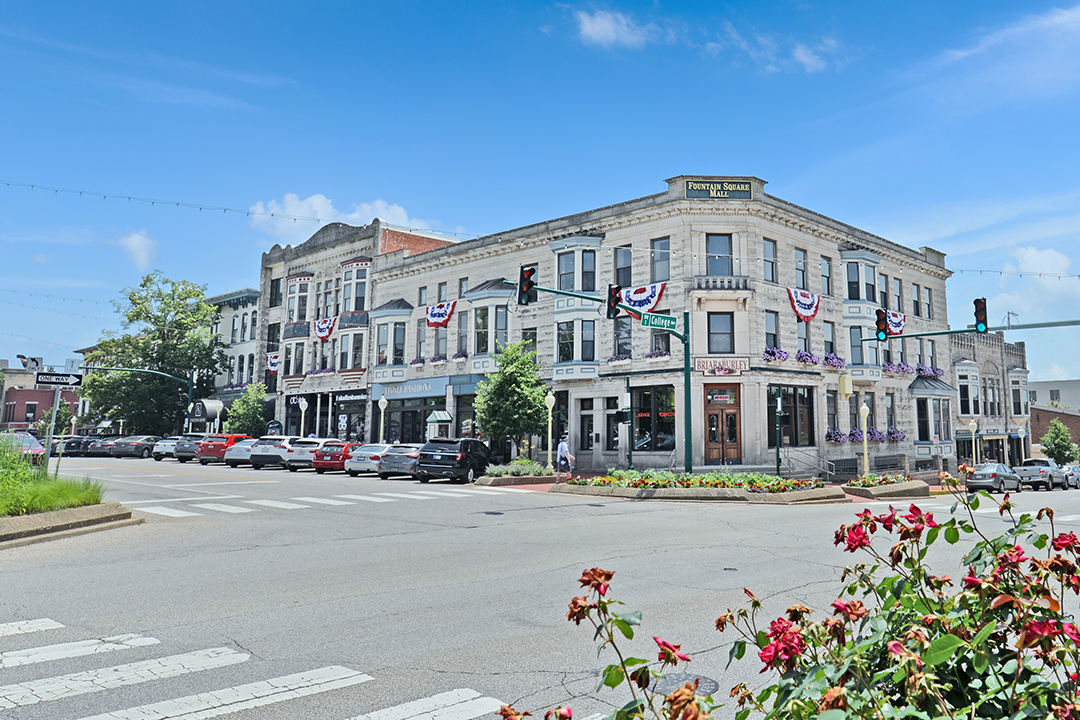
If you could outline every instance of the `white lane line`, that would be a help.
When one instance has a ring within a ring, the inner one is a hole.
[[[0,637],[12,635],[23,634],[53,629],[57,629],[66,627],[62,624],[47,618],[38,619],[23,621],[17,621],[0,624]]]
[[[231,485],[252,484],[261,484],[265,485],[268,481],[253,480],[251,481],[232,481],[212,482],[198,483],[172,484],[161,487],[172,489],[181,488],[192,488],[206,486]]]
[[[192,507],[196,507],[221,512],[236,514],[241,513],[258,512],[258,510],[253,508],[248,508],[230,505],[215,503],[194,503]]]
[[[215,500],[234,499],[244,497],[242,496],[214,496],[210,498],[202,496],[196,497],[172,498],[160,499],[138,500],[114,500],[125,505],[132,505],[150,503],[185,502],[190,502],[211,499]]]
[[[53,677],[0,687],[0,708],[8,709],[161,679],[242,663],[249,659],[249,655],[224,647],[220,647],[123,665]]]
[[[201,516],[201,513],[194,513],[178,509],[158,506],[146,507],[134,508],[135,511],[145,512],[172,517],[190,517]]]
[[[478,495],[489,495],[496,496],[504,494],[496,491],[488,490],[474,489],[468,488],[459,488],[454,490],[455,492],[459,492]]]
[[[395,500],[387,498],[380,498],[365,496],[345,494],[347,495],[337,495],[334,497],[363,501],[378,503],[389,502],[395,502]]]
[[[465,494],[441,491],[428,491],[412,491],[412,494],[454,498],[464,498],[469,496]]]
[[[245,501],[253,504],[280,509],[298,509],[307,508],[310,506],[285,502],[270,500],[250,500],[252,501]]]
[[[376,495],[388,497],[408,499],[415,500],[421,500],[436,499],[431,497],[426,497],[414,495],[410,495],[395,493],[379,492],[381,493],[375,493]]]
[[[202,720],[283,701],[358,684],[374,678],[340,666],[329,666],[320,669],[232,687],[221,690],[178,698],[85,718],[81,720]]]
[[[0,653],[0,669],[95,654],[130,648],[147,646],[160,643],[157,639],[133,634],[127,634],[119,636],[65,643]]]
[[[480,693],[467,688],[450,691],[356,717],[350,720],[433,720],[437,718],[441,720],[471,720],[484,714],[496,712],[503,703],[491,697],[480,697]]]
[[[350,505],[355,504],[350,502],[338,500],[310,497],[297,497],[291,499],[295,500],[320,504],[337,506]]]

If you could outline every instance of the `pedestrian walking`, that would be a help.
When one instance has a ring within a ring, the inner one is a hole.
[[[556,484],[562,483],[561,474],[566,473],[568,481],[572,470],[572,464],[575,459],[574,455],[570,453],[567,441],[569,437],[564,433],[560,438],[556,456]]]

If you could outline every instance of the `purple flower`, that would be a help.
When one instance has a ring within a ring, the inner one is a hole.
[[[469,357],[468,352],[464,350],[460,350],[453,355],[451,359],[465,359]]]
[[[811,365],[817,365],[822,361],[815,355],[806,351],[800,350],[796,353],[795,360],[801,363]]]
[[[762,356],[764,361],[785,361],[789,359],[789,353],[779,348],[773,348],[766,348]]]
[[[422,357],[417,357],[410,361],[410,366],[423,365],[425,364],[425,359]]]
[[[833,353],[826,353],[824,356],[823,365],[840,369],[846,367],[847,361]]]
[[[847,434],[837,429],[828,429],[825,438],[827,442],[838,444],[843,444],[847,442],[848,438]]]
[[[867,439],[871,441],[882,442],[886,441],[887,437],[886,434],[873,427],[872,427],[867,430]]]
[[[306,371],[305,375],[314,375],[332,373],[336,372],[334,368],[324,368],[320,369],[314,369]]]
[[[901,374],[915,374],[916,370],[915,368],[905,362],[901,362],[897,363],[884,363],[882,366],[882,371],[885,372]]]
[[[928,378],[936,378],[944,376],[944,370],[934,366],[928,366],[918,363],[916,369],[916,371],[919,377]]]
[[[633,355],[625,354],[618,354],[612,356],[608,358],[608,362],[615,362],[627,360],[631,360]]]
[[[647,359],[666,357],[670,357],[671,353],[669,351],[661,350],[653,350],[643,356]]]
[[[848,439],[852,442],[863,442],[863,435],[862,431],[858,428],[853,428],[848,435]]]
[[[444,361],[447,359],[445,355],[439,355],[429,358],[429,361],[433,363],[437,362]]]
[[[903,441],[906,437],[905,433],[899,430],[893,426],[889,426],[886,432],[886,438],[890,441]]]

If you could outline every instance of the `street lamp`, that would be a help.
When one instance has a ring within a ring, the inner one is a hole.
[[[863,441],[864,469],[864,474],[869,475],[867,431],[867,421],[870,410],[865,402],[859,409],[859,413],[861,418]]]
[[[380,442],[385,444],[385,410],[388,405],[388,402],[385,396],[379,399],[378,404],[380,411]]]
[[[298,400],[298,405],[301,411],[301,417],[300,436],[304,438],[305,434],[306,424],[305,419],[306,415],[306,411],[309,406],[307,399],[302,397]]]
[[[972,456],[973,466],[978,464],[978,454],[976,440],[976,431],[978,426],[976,420],[972,420],[968,423],[968,427],[971,433],[972,443]]]
[[[1026,449],[1025,445],[1026,429],[1024,426],[1021,426],[1018,431],[1019,438],[1020,442],[1020,455],[1021,465],[1025,459]]]
[[[552,462],[552,412],[556,403],[556,399],[552,391],[549,390],[544,400],[548,413],[548,435],[547,468],[549,472],[554,470]]]

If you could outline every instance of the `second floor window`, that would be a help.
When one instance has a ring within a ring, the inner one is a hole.
[[[835,323],[827,321],[823,323],[824,349],[824,353],[836,353],[835,342]]]
[[[383,366],[388,364],[389,334],[389,326],[386,324],[380,324],[377,329],[376,350],[376,365]]]
[[[889,309],[889,278],[885,275],[881,275],[879,285],[878,283],[879,291],[879,303],[882,308]]]
[[[927,287],[928,288],[924,288],[925,298],[925,315],[927,319],[932,320],[933,318],[933,312],[932,289]]]
[[[876,300],[876,272],[874,267],[870,266],[866,266],[864,269],[865,287],[865,300],[872,302]]]
[[[778,331],[778,312],[767,311],[765,314],[765,346],[768,348],[779,348]]]
[[[809,324],[800,320],[797,324],[797,341],[798,349],[810,353]]]
[[[557,259],[558,265],[558,289],[566,291],[574,291],[574,253],[568,252],[558,255]]]
[[[651,281],[655,283],[667,281],[670,276],[670,261],[669,256],[670,238],[662,238],[651,241]]]
[[[632,250],[630,246],[624,246],[615,248],[615,278],[614,283],[625,288],[632,286]]]
[[[917,317],[921,317],[920,290],[921,290],[920,286],[916,284],[912,284],[912,298],[913,302],[912,309],[912,314]]]
[[[777,275],[776,258],[777,250],[776,241],[768,239],[763,240],[763,266],[764,280],[768,282],[777,282]]]
[[[733,313],[708,313],[708,350],[710,354],[734,354]]]
[[[850,343],[851,363],[854,365],[860,365],[864,364],[863,356],[862,337],[862,328],[857,326],[850,327]]]
[[[594,250],[586,250],[582,252],[582,286],[581,288],[583,292],[593,292],[596,288],[595,280],[596,270],[595,258],[596,254]]]
[[[421,318],[416,321],[416,357],[421,358],[425,357],[426,353],[426,341],[427,323],[426,318]]]
[[[859,267],[857,263],[847,263],[847,279],[848,291],[847,300],[860,300],[859,271]]]
[[[557,322],[557,362],[573,362],[574,358],[574,325],[573,321]]]
[[[447,283],[443,282],[438,284],[437,289],[437,303],[442,303],[447,302],[448,296]]]
[[[457,352],[464,353],[468,351],[468,334],[469,330],[468,315],[468,311],[458,311],[458,325]]]
[[[806,262],[807,254],[805,250],[799,249],[795,249],[795,287],[798,289],[807,290]]]
[[[489,329],[488,325],[489,315],[489,308],[485,307],[480,307],[474,309],[475,325],[475,338],[474,353],[478,355],[488,354],[489,350]]]
[[[494,349],[497,350],[507,344],[508,336],[507,321],[508,323],[507,306],[496,306],[495,308]]]
[[[581,360],[587,362],[591,362],[595,361],[595,320],[582,321]]]
[[[707,274],[711,276],[732,276],[732,236],[728,234],[706,234]]]
[[[393,365],[405,365],[405,337],[406,323],[402,322],[394,323],[393,350]]]
[[[831,259],[827,257],[821,257],[821,293],[826,296],[832,294],[832,266]]]
[[[620,317],[615,319],[614,324],[614,355],[624,355],[628,356],[632,354],[632,319],[629,317]]]
[[[282,278],[275,278],[270,281],[270,288],[269,307],[278,307],[282,305]]]

